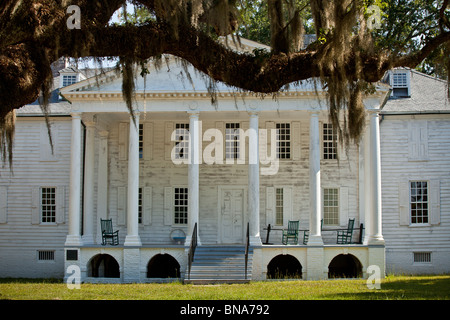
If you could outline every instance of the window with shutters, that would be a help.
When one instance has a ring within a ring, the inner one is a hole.
[[[410,181],[410,208],[411,224],[428,224],[429,208],[429,204],[428,181]]]
[[[324,188],[323,191],[323,225],[339,225],[339,189],[335,188]]]
[[[291,157],[291,130],[290,123],[277,123],[276,126],[277,132],[276,139],[276,144],[277,158],[280,159],[290,159]]]
[[[41,207],[41,222],[44,223],[55,223],[56,221],[56,188],[54,187],[41,187],[40,192],[41,190],[40,205],[41,203],[40,209]]]

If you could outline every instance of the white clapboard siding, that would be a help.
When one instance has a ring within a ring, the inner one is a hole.
[[[448,234],[450,233],[450,163],[448,152],[450,148],[450,121],[449,117],[423,116],[385,116],[381,125],[382,189],[383,221],[383,234],[388,252],[400,252],[394,250],[440,250],[444,248],[450,249]],[[411,225],[410,212],[410,181],[428,181],[428,211],[429,223],[419,226]],[[396,260],[396,253],[389,256],[387,263],[402,263]]]

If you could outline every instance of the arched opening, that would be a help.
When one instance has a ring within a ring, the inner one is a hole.
[[[329,272],[328,273],[329,278],[362,278],[362,266],[359,260],[354,256],[350,254],[341,254],[332,259],[328,267]]]
[[[147,278],[180,278],[180,266],[177,260],[168,254],[157,254],[150,260],[147,266]]]
[[[267,267],[267,279],[282,279],[287,278],[291,279],[293,278],[298,279],[302,279],[302,267],[300,263],[294,256],[290,255],[278,255],[271,260]]]
[[[119,265],[115,258],[108,254],[98,254],[91,259],[88,265],[88,276],[91,277],[118,278],[120,278],[120,270]]]

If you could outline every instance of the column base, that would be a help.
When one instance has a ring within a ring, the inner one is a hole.
[[[324,245],[323,241],[322,236],[312,235],[310,235],[308,239],[307,245],[310,246],[322,246]]]
[[[366,245],[385,245],[385,241],[382,235],[375,235],[371,236],[368,236],[365,238],[363,243]]]
[[[260,236],[250,236],[249,239],[250,246],[262,246],[262,242]]]
[[[83,242],[82,241],[81,236],[77,235],[67,235],[66,239],[65,246],[74,246],[78,247],[82,246]]]
[[[125,239],[124,246],[142,246],[142,244],[139,236],[137,235],[127,235]]]

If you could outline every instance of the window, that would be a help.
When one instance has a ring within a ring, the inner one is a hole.
[[[226,154],[226,159],[239,159],[240,155],[239,148],[240,150],[240,131],[239,133],[240,124],[238,123],[226,123],[226,133],[225,131],[226,138],[225,142]]]
[[[407,74],[405,73],[393,73],[393,87],[396,88],[401,88],[408,87],[407,80]]]
[[[323,192],[323,201],[324,199],[323,206],[324,212],[323,221],[324,225],[339,225],[339,192],[337,188],[325,188]]]
[[[276,188],[276,204],[275,208],[276,218],[276,225],[283,225],[284,217],[283,218],[284,201],[283,192],[283,188]]]
[[[187,224],[188,220],[188,188],[174,188],[174,223],[177,224]]]
[[[139,130],[138,134],[139,138],[139,159],[141,159],[143,158],[143,154],[144,136],[144,128],[143,124],[139,124]]]
[[[277,145],[276,143],[277,149],[277,158],[280,159],[290,159],[291,155],[291,146],[290,142],[291,138],[291,132],[290,123],[278,123],[276,124],[277,134]]]
[[[428,223],[428,183],[425,181],[410,181],[410,206],[411,220],[411,224],[424,224]]]
[[[189,155],[189,124],[185,123],[176,123],[175,126],[176,133],[175,136],[175,159],[188,159]]]
[[[70,85],[74,83],[76,83],[76,75],[64,75],[63,78],[63,87]]]
[[[413,258],[414,263],[431,263],[431,252],[413,252]]]
[[[54,187],[42,187],[41,190],[41,222],[44,223],[55,223],[56,221],[56,188]]]
[[[393,73],[392,76],[392,84],[393,90],[392,95],[395,97],[407,97],[409,96],[408,75],[405,71],[400,73]]]
[[[138,223],[142,223],[142,219],[143,205],[143,188],[139,188],[138,191]]]
[[[55,251],[49,250],[39,250],[37,251],[38,261],[53,261],[55,260],[55,256],[54,255]]]
[[[335,129],[334,129],[332,124],[328,123],[324,123],[323,126],[323,159],[337,159],[337,134]]]

